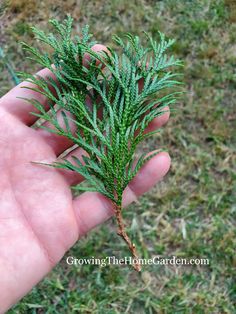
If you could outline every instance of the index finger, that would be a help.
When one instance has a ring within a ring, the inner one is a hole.
[[[12,89],[0,99],[0,107],[4,108],[6,111],[15,116],[24,123],[28,125],[32,124],[38,119],[29,112],[38,112],[36,108],[26,100],[18,98],[19,97],[30,99],[35,99],[42,104],[47,111],[49,109],[49,105],[47,97],[40,93],[32,90],[28,88],[38,88],[35,84],[25,81],[24,81]],[[49,69],[45,68],[35,74],[35,76],[39,76],[45,79],[48,77],[50,77],[56,80],[55,76]],[[24,87],[29,87],[27,88],[22,88]]]

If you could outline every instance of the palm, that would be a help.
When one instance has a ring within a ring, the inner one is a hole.
[[[34,284],[44,276],[49,270],[63,255],[68,248],[75,242],[78,237],[78,226],[73,209],[72,197],[68,183],[60,172],[56,170],[43,166],[38,166],[31,163],[30,161],[55,160],[55,154],[47,143],[38,135],[36,131],[25,126],[14,119],[2,114],[0,118],[0,129],[2,150],[1,151],[1,178],[0,237],[0,263],[4,262],[5,276],[2,283],[9,281],[9,275],[11,272],[12,280],[23,283],[21,287],[23,290],[24,286],[25,271],[30,282],[25,282],[26,293],[30,285]]]
[[[47,258],[52,261],[56,261],[61,257],[64,250],[70,246],[77,236],[77,226],[72,206],[72,197],[68,183],[59,171],[48,167],[32,164],[31,161],[51,161],[56,159],[55,154],[47,143],[32,129],[19,125],[17,127],[18,133],[10,138],[6,138],[7,142],[6,148],[3,152],[3,158],[9,158],[8,165],[3,171],[6,181],[7,186],[11,188],[11,194],[9,198],[10,206],[14,211],[11,218],[16,217],[21,223],[23,229],[31,230],[30,235],[31,241],[41,242],[42,246],[48,253]],[[0,133],[4,126],[1,122]],[[8,126],[13,129],[10,122]],[[17,128],[15,122],[13,127]],[[7,212],[4,214],[9,215]]]
[[[0,314],[18,299],[23,296],[39,281],[43,278],[80,236],[110,217],[113,213],[111,202],[103,196],[97,193],[87,192],[80,196],[73,199],[70,189],[70,183],[79,183],[82,179],[79,175],[32,163],[32,161],[50,163],[56,159],[56,157],[72,144],[65,140],[43,130],[36,130],[29,127],[35,121],[33,116],[28,113],[33,110],[22,100],[16,99],[16,96],[33,93],[16,87],[0,100],[0,141],[1,149],[0,162],[1,170],[0,193],[0,276],[1,280],[0,297]],[[126,189],[124,197],[124,206],[133,201],[135,197],[141,195],[162,178],[169,169],[170,161],[167,153],[161,153],[149,161]],[[150,129],[158,127],[168,119],[168,115],[164,115],[154,121]],[[78,148],[72,153],[79,156],[82,151]]]

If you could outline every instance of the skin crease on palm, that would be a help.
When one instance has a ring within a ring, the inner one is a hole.
[[[35,123],[36,117],[29,113],[35,110],[30,104],[18,97],[36,98],[47,107],[46,100],[43,95],[20,87],[31,84],[23,82],[0,99],[0,143],[1,147],[0,164],[0,275],[0,313],[3,313],[25,295],[56,265],[66,252],[82,235],[111,217],[114,213],[113,206],[110,200],[98,193],[92,192],[85,192],[80,196],[73,199],[70,188],[71,184],[79,183],[82,179],[81,175],[68,171],[64,171],[45,166],[33,164],[32,161],[51,163],[62,153],[72,145],[67,139],[57,136],[42,129],[34,129],[30,127]],[[163,151],[147,162],[126,189],[123,196],[123,203],[124,207],[136,200],[136,198],[147,191],[165,176],[170,166],[170,156]],[[166,123],[170,113],[166,113],[152,121],[148,127],[147,132],[160,127]],[[80,157],[83,152],[78,147],[66,157],[70,159],[72,154]],[[42,69],[39,74],[45,77],[52,74],[48,69]],[[92,48],[96,51],[106,48],[101,45],[96,45]]]

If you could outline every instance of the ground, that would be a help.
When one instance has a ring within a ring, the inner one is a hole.
[[[235,251],[236,246],[235,221],[236,204],[233,194],[235,175],[234,167],[235,163],[236,74],[235,70],[236,50],[236,4],[234,0],[165,1],[139,0],[122,1],[42,0],[13,0],[0,3],[0,47],[8,58],[1,59],[0,95],[4,94],[14,83],[14,72],[12,77],[6,69],[6,63],[10,64],[13,70],[34,72],[38,67],[28,61],[19,44],[23,40],[36,46],[29,26],[36,25],[46,29],[49,16],[63,18],[66,12],[71,13],[75,19],[75,25],[89,24],[97,40],[105,45],[111,43],[111,35],[128,31],[142,36],[142,29],[158,39],[157,30],[177,39],[172,52],[184,61],[183,76],[186,92],[162,133],[146,142],[143,148],[150,150],[161,147],[168,150],[172,158],[172,167],[167,177],[141,199],[139,204],[134,204],[124,213],[129,232],[134,239],[142,256],[148,258],[154,255],[208,258],[211,264],[207,266],[177,267],[145,266],[141,276],[128,267],[67,266],[66,261],[67,256],[86,257],[129,256],[125,245],[115,233],[115,224],[112,220],[98,228],[82,239],[66,256],[48,277],[43,281],[9,313],[179,313],[199,314],[204,313],[234,313],[236,304],[235,269],[236,264]]]

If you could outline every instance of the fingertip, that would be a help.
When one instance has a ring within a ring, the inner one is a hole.
[[[170,115],[170,111],[168,106],[167,106],[162,109],[163,114],[162,114],[151,121],[146,130],[146,133],[151,132],[155,130],[160,128],[168,122]]]
[[[159,118],[160,120],[159,124],[160,122],[160,126],[161,126],[167,123],[170,117],[170,112],[169,107],[167,107],[163,109],[163,113],[164,112]]]
[[[91,49],[96,52],[104,51],[109,52],[106,46],[105,46],[101,44],[95,44]]]
[[[126,206],[137,199],[141,195],[148,191],[166,175],[170,168],[171,162],[171,158],[167,152],[161,152],[149,160],[140,170],[133,180],[129,184],[129,186],[125,189],[123,197],[124,203],[123,201],[123,206]]]
[[[91,50],[97,53],[104,51],[108,52],[109,54],[109,52],[106,46],[105,46],[101,44],[95,44],[95,45],[91,47]],[[88,67],[89,65],[89,61],[90,63],[91,58],[89,53],[85,53],[83,60],[83,62],[84,66]],[[99,60],[96,60],[96,65],[98,66],[100,62]],[[104,67],[104,65],[101,66]]]
[[[162,165],[162,168],[161,166],[159,170],[160,172],[160,176],[161,174],[163,178],[166,175],[170,168],[171,164],[171,158],[168,152],[162,152],[157,155],[158,159],[159,166],[160,165]]]

